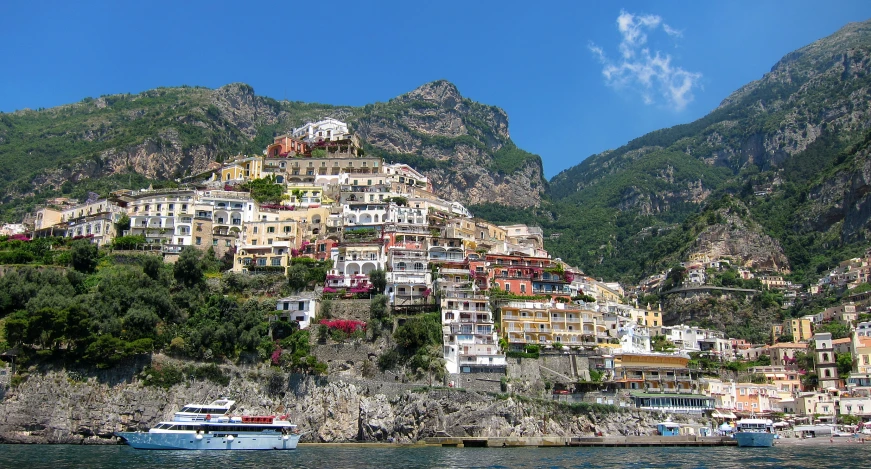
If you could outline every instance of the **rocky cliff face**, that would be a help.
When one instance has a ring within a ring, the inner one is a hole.
[[[694,243],[687,254],[687,258],[693,255],[702,255],[712,259],[731,258],[736,266],[751,268],[760,271],[789,272],[789,262],[779,242],[773,238],[764,233],[758,225],[745,219],[748,210],[739,202],[735,201],[734,206],[716,211],[715,223],[709,225],[698,234]],[[743,217],[738,213],[744,213]]]
[[[0,116],[0,176],[9,183],[0,194],[8,204],[22,197],[59,190],[65,181],[96,180],[114,175],[138,174],[154,180],[172,179],[199,174],[207,169],[210,164],[238,154],[260,154],[276,135],[286,133],[305,122],[331,117],[347,121],[363,139],[370,154],[384,156],[393,161],[409,163],[431,178],[439,195],[470,204],[493,202],[522,207],[539,204],[544,187],[540,157],[520,151],[506,155],[506,148],[515,148],[508,135],[508,118],[503,110],[464,99],[453,84],[438,80],[387,102],[356,108],[274,100],[256,95],[249,85],[235,83],[213,90],[202,88],[161,88],[134,95],[114,95],[41,111],[21,111]]]
[[[448,199],[461,201],[468,204],[495,203],[512,206],[527,207],[539,205],[544,189],[541,161],[537,156],[528,154],[506,169],[499,162],[501,149],[512,145],[508,131],[508,115],[501,109],[476,103],[462,96],[454,85],[445,81],[435,81],[386,103],[364,108],[365,113],[356,120],[355,128],[363,139],[376,148],[397,155],[396,159],[403,161],[402,155],[412,155],[432,182],[438,194]]]
[[[808,193],[806,208],[799,215],[798,224],[807,231],[825,231],[834,226],[840,228],[840,242],[849,242],[867,239],[871,231],[871,149],[866,141],[851,155],[851,159],[840,169],[811,187]]]
[[[575,232],[572,237],[585,238],[588,246],[613,246],[617,252],[630,252],[639,241],[628,228],[634,219],[647,218],[644,223],[651,227],[670,227],[702,212],[725,195],[740,196],[766,233],[775,233],[791,259],[794,270],[804,271],[814,255],[831,256],[833,250],[865,238],[871,215],[871,204],[866,203],[866,181],[860,164],[847,168],[842,153],[866,139],[871,123],[871,22],[849,24],[834,34],[784,56],[768,73],[725,98],[720,107],[698,121],[649,133],[611,151],[592,156],[553,178],[549,185],[550,198],[560,204],[603,209],[600,215],[574,231],[612,223],[609,213],[618,212],[614,230],[599,230],[595,237]],[[562,258],[582,265],[596,275],[609,272],[626,260],[578,250],[574,257],[561,253]],[[738,241],[750,245],[765,241],[758,238]],[[790,220],[780,216],[785,209],[796,215]],[[716,232],[707,241],[714,242],[726,232]],[[785,265],[773,257],[765,263]],[[592,210],[583,211],[591,217],[598,215]],[[647,264],[655,265],[663,259],[655,259]],[[738,231],[727,236],[737,240]],[[560,220],[562,226],[571,220]]]
[[[148,428],[159,421],[169,419],[182,405],[192,402],[207,402],[219,396],[230,396],[236,399],[239,412],[251,414],[288,414],[305,434],[302,441],[326,442],[377,441],[415,442],[428,436],[591,436],[596,432],[612,435],[652,434],[659,415],[635,411],[615,411],[607,413],[574,412],[545,403],[512,398],[502,399],[463,390],[433,391],[426,393],[406,392],[396,396],[366,392],[366,388],[344,381],[328,382],[297,376],[275,375],[269,370],[251,369],[238,372],[227,387],[208,382],[193,382],[177,385],[167,390],[143,385],[141,377],[106,374],[86,379],[62,370],[33,374],[0,402],[0,442],[45,443],[116,443],[113,432]]]

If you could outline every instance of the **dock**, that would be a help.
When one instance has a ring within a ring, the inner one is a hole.
[[[424,439],[425,444],[430,445],[454,447],[586,447],[664,447],[668,446],[679,447],[732,446],[737,446],[737,441],[728,437],[674,436],[629,436],[607,437],[544,437],[430,437]]]

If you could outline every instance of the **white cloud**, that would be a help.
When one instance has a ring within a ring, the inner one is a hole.
[[[674,37],[679,38],[683,37],[683,32],[679,30],[677,30],[671,27],[667,24],[663,23],[663,28],[664,32],[670,36]]]
[[[627,89],[638,93],[646,105],[663,101],[670,107],[679,111],[685,108],[693,99],[692,89],[698,88],[702,75],[674,65],[671,56],[645,46],[648,40],[648,35],[661,31],[671,38],[680,38],[684,33],[664,23],[661,17],[654,15],[634,15],[622,9],[617,19],[617,25],[621,38],[618,48],[622,57],[618,60],[611,60],[606,54],[603,48],[591,42],[587,47],[603,66],[602,73],[606,84],[616,89]]]
[[[654,15],[635,16],[622,10],[617,20],[619,33],[624,37],[619,47],[625,59],[633,56],[636,48],[647,42],[647,36],[644,29],[655,29],[661,22],[661,17]]]

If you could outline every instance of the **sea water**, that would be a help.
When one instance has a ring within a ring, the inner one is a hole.
[[[868,467],[871,456],[871,444],[804,445],[767,448],[709,447],[585,448],[463,448],[417,447],[303,446],[293,451],[160,451],[136,450],[127,446],[17,445],[0,445],[0,468],[24,469],[43,468],[154,468],[158,469],[181,468],[340,468],[556,468],[570,467],[583,468],[655,468],[676,467],[699,468],[817,468],[825,467],[852,468]]]

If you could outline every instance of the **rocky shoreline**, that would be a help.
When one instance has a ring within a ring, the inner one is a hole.
[[[222,395],[237,399],[237,412],[255,414],[288,413],[305,435],[302,441],[310,443],[385,442],[412,444],[428,437],[447,436],[491,437],[590,436],[653,435],[655,423],[666,416],[657,413],[592,405],[567,405],[545,400],[453,389],[431,388],[411,389],[389,395],[373,391],[374,387],[344,380],[278,373],[264,366],[236,370],[226,387],[207,381],[188,381],[166,389],[146,385],[141,374],[113,371],[85,377],[62,369],[31,372],[26,381],[7,391],[0,402],[0,443],[118,444],[115,431],[146,430],[159,421],[169,419],[182,405],[192,402],[207,402]],[[677,416],[675,420],[695,425],[708,425],[705,418]]]

